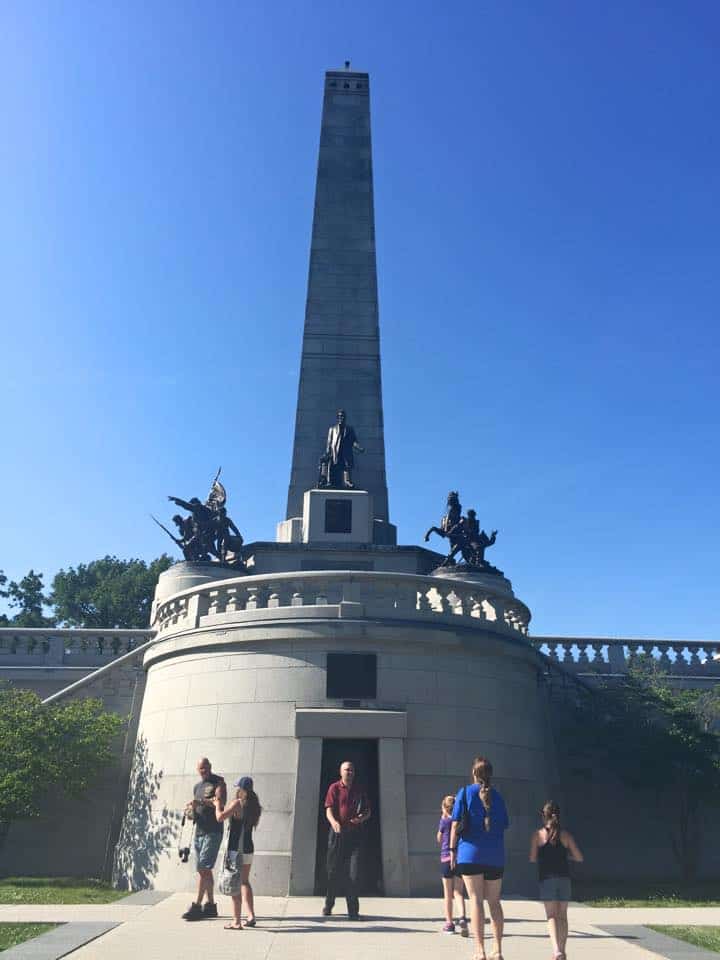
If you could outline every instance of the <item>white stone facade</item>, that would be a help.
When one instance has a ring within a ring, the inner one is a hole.
[[[435,835],[441,798],[465,784],[473,755],[489,755],[510,811],[507,889],[527,890],[526,842],[552,772],[543,693],[537,682],[537,656],[525,637],[528,610],[506,590],[493,595],[486,586],[393,573],[297,573],[238,578],[183,591],[157,605],[158,636],[146,655],[147,684],[139,726],[143,788],[151,778],[156,784],[143,827],[152,853],[128,850],[128,831],[118,848],[125,875],[162,889],[191,889],[195,879],[191,866],[179,863],[176,839],[181,809],[192,794],[197,758],[206,755],[228,782],[250,773],[264,809],[257,835],[253,872],[256,891],[269,894],[309,894],[313,891],[323,737],[378,740],[383,885],[387,894],[432,893],[437,886],[438,858]],[[326,697],[326,654],[339,651],[377,654],[377,697],[351,707]]]

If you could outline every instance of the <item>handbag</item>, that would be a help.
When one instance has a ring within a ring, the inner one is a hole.
[[[469,831],[470,825],[470,817],[467,799],[467,787],[463,787],[463,797],[461,806],[460,819],[457,821],[456,834],[457,838]]]
[[[239,896],[241,891],[243,856],[244,822],[240,831],[237,850],[227,850],[230,834],[230,823],[226,836],[224,853],[218,883],[218,888],[220,893],[227,896]]]

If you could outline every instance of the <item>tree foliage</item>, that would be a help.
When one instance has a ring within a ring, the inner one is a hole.
[[[19,582],[11,581],[5,590],[7,578],[0,570],[0,597],[6,599],[10,608],[17,611],[11,619],[4,614],[0,620],[0,625],[15,625],[23,627],[38,627],[53,626],[56,622],[54,617],[46,617],[43,612],[43,608],[50,605],[50,601],[45,593],[42,573],[37,573],[32,569]]]
[[[171,558],[165,554],[147,564],[139,559],[122,560],[110,556],[58,572],[52,582],[52,600],[58,621],[72,627],[101,628],[144,628],[148,626],[153,593],[159,575],[172,564]]]
[[[121,716],[103,711],[101,700],[91,699],[73,700],[45,706],[34,692],[2,683],[0,689],[0,837],[12,821],[39,816],[45,807],[49,790],[55,789],[72,798],[91,790],[99,773],[113,761],[113,743],[123,724]]]
[[[651,791],[666,813],[674,853],[686,880],[696,875],[701,852],[703,804],[720,804],[720,738],[713,730],[718,698],[698,689],[679,689],[672,686],[666,674],[651,657],[639,659],[621,683],[606,687],[578,707],[579,715],[567,729],[568,745],[576,756],[581,752],[593,758],[593,763],[615,774],[629,787]]]

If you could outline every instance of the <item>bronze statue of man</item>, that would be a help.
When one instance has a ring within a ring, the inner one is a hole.
[[[326,448],[328,487],[335,488],[353,488],[352,473],[354,466],[354,451],[364,452],[364,448],[359,445],[354,428],[346,423],[346,411],[341,409],[337,411],[337,422],[329,428]]]

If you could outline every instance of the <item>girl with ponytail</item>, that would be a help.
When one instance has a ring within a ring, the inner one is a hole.
[[[487,758],[479,756],[474,759],[471,771],[472,783],[462,788],[457,794],[453,808],[450,846],[451,868],[463,878],[470,902],[472,929],[477,942],[474,960],[485,960],[484,937],[484,900],[488,902],[495,947],[491,960],[502,960],[502,944],[504,917],[500,898],[505,861],[504,833],[509,824],[505,803],[499,791],[492,786],[493,767]]]
[[[571,834],[562,828],[560,818],[560,808],[556,802],[548,801],[542,806],[541,815],[543,826],[532,834],[529,860],[538,864],[540,895],[545,907],[554,960],[565,960],[565,951],[568,934],[567,908],[571,895],[569,861],[582,862],[583,856]]]

